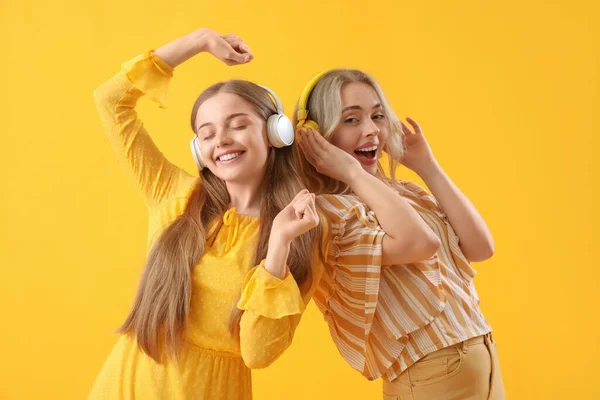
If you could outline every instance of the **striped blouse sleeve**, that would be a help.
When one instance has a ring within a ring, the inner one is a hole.
[[[408,181],[397,181],[394,186],[396,190],[398,190],[400,194],[410,198],[421,206],[439,216],[444,218],[445,214],[436,198],[422,187],[415,183]]]
[[[332,337],[339,351],[347,363],[368,379],[373,380],[382,376],[398,358],[409,334],[430,323],[445,307],[445,297],[441,287],[440,264],[437,256],[417,263],[382,267],[382,244],[385,233],[381,228],[374,213],[353,196],[328,195],[319,197],[319,204],[327,214],[330,230],[325,270],[314,298],[317,305],[325,316]]]
[[[372,326],[378,299],[382,258],[382,244],[385,233],[381,228],[374,213],[352,196],[324,195],[318,198],[319,204],[327,216],[329,227],[329,242],[327,248],[326,267],[314,297],[316,303],[325,316],[332,337],[343,358],[355,369],[364,374],[367,367],[369,353],[367,345]]]

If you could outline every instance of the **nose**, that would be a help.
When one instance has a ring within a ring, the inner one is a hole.
[[[215,146],[217,147],[221,147],[232,144],[232,140],[229,136],[227,128],[218,129],[215,135]]]
[[[373,137],[377,136],[380,132],[379,128],[371,118],[366,118],[365,120],[364,118],[365,124],[363,131],[363,135],[367,137]]]

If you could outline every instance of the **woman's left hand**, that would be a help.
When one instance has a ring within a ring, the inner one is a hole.
[[[405,138],[404,140],[405,148],[404,154],[401,161],[403,165],[417,173],[420,176],[436,165],[436,161],[431,148],[425,137],[421,128],[417,122],[408,117],[406,119],[413,129],[407,126],[404,122],[400,121],[401,123]]]

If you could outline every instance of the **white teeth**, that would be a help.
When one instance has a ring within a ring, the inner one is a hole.
[[[239,153],[230,153],[219,157],[218,159],[221,161],[228,161],[236,158],[241,154]]]
[[[377,145],[373,146],[367,148],[359,149],[357,151],[367,152],[372,151],[378,150],[377,149]]]

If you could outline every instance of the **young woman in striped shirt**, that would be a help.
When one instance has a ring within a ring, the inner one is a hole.
[[[398,119],[389,106],[379,85],[368,75],[358,70],[332,70],[319,75],[310,81],[301,95],[296,116],[300,146],[306,158],[305,173],[311,176],[309,190],[323,194],[316,199],[320,207],[328,213],[330,242],[327,251],[327,266],[314,297],[329,326],[332,337],[344,359],[369,380],[383,378],[384,399],[505,399],[495,344],[491,336],[491,328],[480,310],[478,297],[472,279],[476,275],[469,261],[483,261],[493,255],[493,239],[481,215],[441,168],[416,121],[406,118],[412,129]],[[390,218],[396,211],[394,203],[387,201],[378,209],[371,208],[373,193],[357,193],[352,183],[363,170],[376,177],[400,198],[406,199],[439,238],[441,245],[435,257],[411,264],[389,262],[385,254],[392,249],[381,249],[385,231],[397,229]],[[394,172],[400,162],[418,174],[428,186],[433,195],[413,183],[395,179]],[[378,160],[384,150],[390,158],[388,179]],[[352,222],[348,215],[359,214],[358,221]]]

